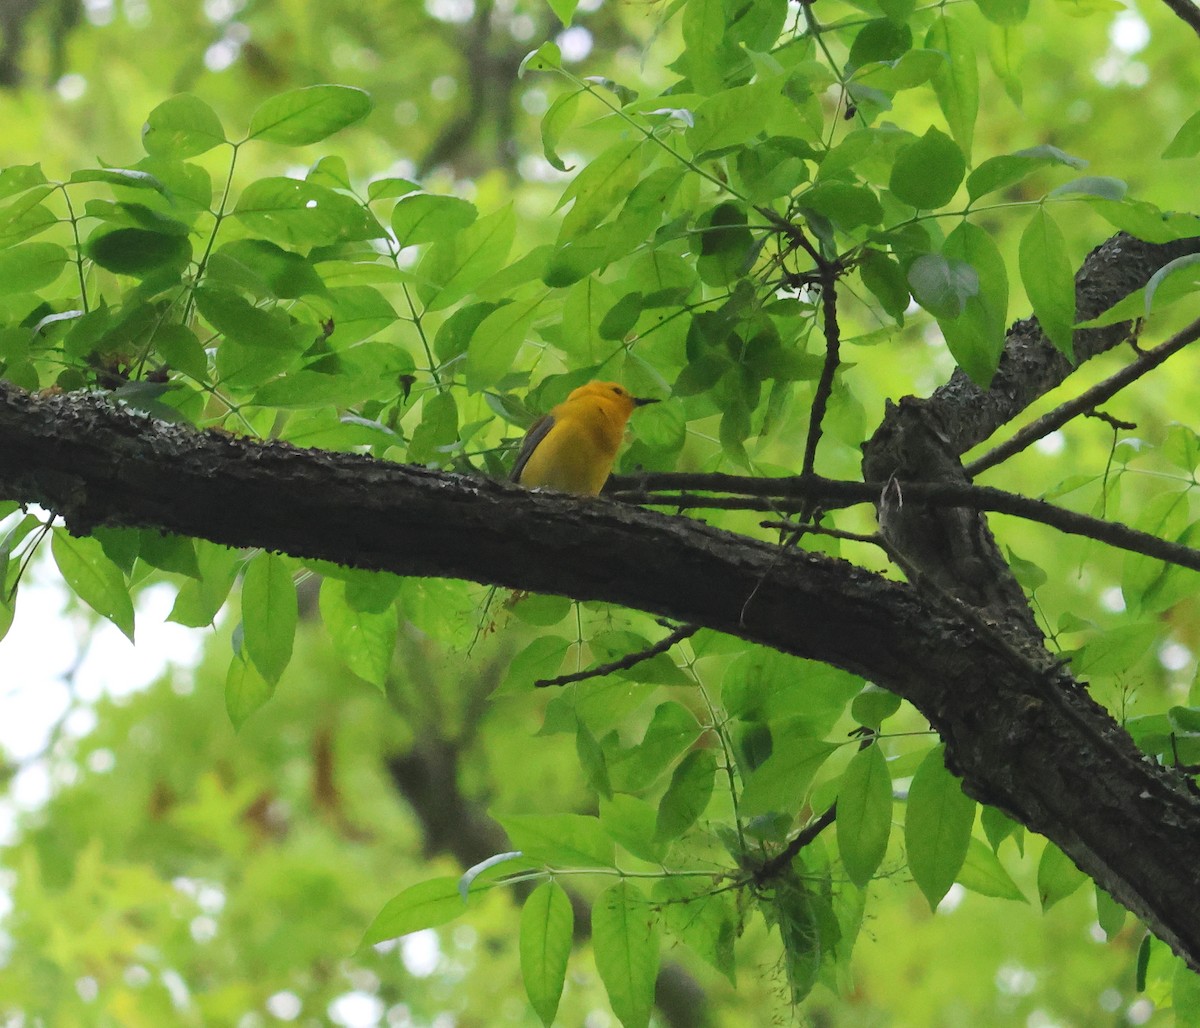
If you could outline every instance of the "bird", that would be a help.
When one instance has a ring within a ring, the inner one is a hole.
[[[573,390],[566,399],[534,422],[525,436],[510,476],[510,480],[531,488],[546,488],[582,495],[598,495],[608,478],[623,438],[626,424],[634,409],[659,401],[632,396],[619,382],[592,381]]]

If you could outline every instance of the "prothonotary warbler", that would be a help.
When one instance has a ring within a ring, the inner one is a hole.
[[[543,487],[577,494],[598,495],[608,478],[623,438],[627,421],[635,408],[658,401],[633,396],[617,382],[593,381],[572,391],[565,400],[535,422],[525,436],[511,475],[511,480],[532,488]]]

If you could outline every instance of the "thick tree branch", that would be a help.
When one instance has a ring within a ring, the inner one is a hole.
[[[944,594],[922,592],[848,564],[610,502],[546,494],[349,455],[299,450],[165,425],[112,407],[102,398],[78,394],[38,399],[6,385],[0,389],[0,496],[48,506],[78,532],[103,524],[152,527],[236,546],[254,546],[400,574],[456,577],[621,604],[697,624],[860,674],[910,700],[940,732],[967,790],[1049,837],[1186,959],[1200,969],[1200,913],[1194,904],[1194,854],[1200,850],[1200,803],[1178,774],[1149,763],[1106,713],[1039,647],[1023,650]]]

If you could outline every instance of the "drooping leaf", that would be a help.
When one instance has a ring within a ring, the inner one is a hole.
[[[976,806],[975,801],[965,795],[958,780],[946,768],[944,762],[944,746],[938,745],[931,749],[914,776],[909,791],[904,833],[909,865],[914,879],[929,903],[931,909],[935,909],[957,877],[967,853]]]
[[[526,991],[532,1006],[547,1028],[554,1023],[563,987],[572,941],[574,918],[570,900],[565,891],[553,880],[538,886],[529,896],[522,907],[519,946],[522,975]]]
[[[65,529],[52,532],[51,549],[55,562],[68,586],[91,608],[117,626],[132,642],[134,638],[134,609],[125,577],[95,538],[71,536]]]
[[[1019,251],[1019,264],[1023,284],[1043,331],[1057,349],[1070,359],[1074,356],[1072,327],[1076,319],[1076,304],[1073,268],[1064,235],[1044,205],[1040,205],[1022,234]]]
[[[613,1010],[625,1028],[647,1028],[654,998],[654,986],[659,962],[657,918],[651,906],[642,893],[630,881],[621,881],[601,894],[594,904],[592,913],[593,945],[597,969],[608,993]]]
[[[349,600],[347,582],[328,577],[321,584],[319,602],[322,620],[328,631],[335,651],[351,670],[361,678],[383,689],[390,669],[398,630],[395,607],[389,606],[378,612],[356,608]]]
[[[1053,905],[1075,892],[1088,878],[1064,852],[1052,843],[1047,841],[1039,863],[1037,876],[1039,897],[1043,911],[1049,910]]]
[[[861,888],[871,879],[885,855],[891,828],[892,812],[892,796],[891,777],[882,751],[877,744],[855,753],[843,774],[838,791],[836,814],[838,849],[849,879]]]
[[[272,686],[276,684],[291,658],[298,615],[296,590],[288,562],[277,554],[260,553],[247,564],[242,587],[242,619],[245,654],[265,680]]]

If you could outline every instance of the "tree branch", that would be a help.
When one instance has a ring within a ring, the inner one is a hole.
[[[1164,0],[1165,4],[1186,24],[1192,28],[1200,36],[1200,8],[1190,0]]]
[[[968,792],[1050,838],[1192,965],[1200,969],[1200,913],[1195,906],[1194,855],[1200,848],[1200,803],[1175,772],[1154,765],[1042,648],[1015,646],[974,612],[846,563],[610,502],[522,490],[507,483],[477,480],[345,454],[301,450],[279,443],[262,444],[152,421],[85,394],[34,398],[8,385],[0,386],[0,496],[49,507],[79,533],[103,524],[150,527],[236,546],[257,546],[349,565],[413,575],[455,577],[620,604],[696,624],[859,674],[910,700],[936,727]]]

